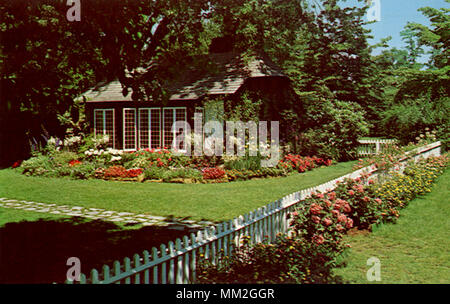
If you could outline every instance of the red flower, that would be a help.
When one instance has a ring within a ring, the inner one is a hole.
[[[72,160],[70,161],[69,162],[69,166],[71,167],[81,164],[81,162],[77,160]]]
[[[16,168],[20,166],[22,162],[22,160],[17,160],[19,161],[14,162],[12,166],[12,168]]]
[[[353,196],[354,195],[354,191],[353,190],[349,190],[348,193],[349,195]]]

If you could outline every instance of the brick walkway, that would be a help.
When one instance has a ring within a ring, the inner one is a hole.
[[[98,208],[89,208],[74,206],[51,204],[42,203],[19,200],[3,198],[0,198],[0,207],[26,210],[27,211],[54,214],[66,216],[77,216],[95,220],[101,220],[115,222],[121,222],[129,224],[140,224],[146,226],[164,226],[172,229],[199,228],[214,225],[214,223],[209,221],[195,221],[172,218],[127,212],[112,211]]]

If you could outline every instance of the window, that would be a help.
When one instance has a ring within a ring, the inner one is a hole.
[[[139,149],[154,148],[161,148],[161,108],[140,108],[139,111]]]
[[[136,150],[137,147],[136,142],[137,141],[136,134],[137,131],[136,126],[136,109],[132,108],[124,108],[123,111],[123,149],[126,150]]]
[[[186,108],[163,108],[163,146],[167,148],[171,148],[174,139],[178,135],[183,132],[175,133],[172,129],[173,123],[177,121],[186,121]]]
[[[114,109],[94,109],[94,132],[95,136],[101,136],[108,135],[109,137],[108,147],[114,148],[115,137],[114,134]]]

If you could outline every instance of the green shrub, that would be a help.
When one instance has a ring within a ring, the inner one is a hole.
[[[53,154],[53,161],[55,165],[55,166],[66,165],[71,161],[73,160],[77,160],[79,158],[78,157],[77,153],[73,152],[65,151],[59,151]]]
[[[47,175],[52,171],[53,167],[53,163],[49,156],[39,154],[27,160],[23,161],[20,167],[19,167],[22,173],[28,175]]]
[[[250,170],[254,171],[262,169],[261,168],[261,156],[244,156],[246,157],[241,157],[227,161],[225,161],[224,165],[225,169],[242,171],[243,170]]]
[[[95,164],[94,163],[86,162],[82,162],[81,164],[74,166],[70,168],[70,177],[74,178],[75,179],[86,179],[95,177],[95,172],[97,168]]]
[[[176,169],[168,170],[166,169],[162,175],[162,178],[164,182],[170,181],[173,179],[179,178],[188,179],[192,179],[196,181],[202,180],[202,173],[199,171],[195,169],[185,168],[181,168],[183,169]]]
[[[361,106],[355,103],[339,101],[332,102],[328,101],[310,106],[307,115],[306,126],[304,130],[300,135],[298,145],[299,149],[298,153],[302,155],[314,155],[318,157],[334,159],[340,161],[344,161],[354,159],[357,154],[357,148],[359,145],[358,138],[362,137],[368,134],[370,125],[366,122],[365,113]]]
[[[154,166],[153,166],[146,168],[144,171],[144,175],[146,180],[155,179],[162,179],[164,174],[167,170],[167,169],[160,167]]]

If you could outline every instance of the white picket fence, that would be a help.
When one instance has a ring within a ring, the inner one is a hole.
[[[200,254],[207,258],[214,263],[217,263],[219,255],[231,256],[234,247],[241,245],[242,236],[250,236],[250,243],[258,243],[266,239],[270,242],[275,240],[278,233],[287,233],[289,226],[288,214],[294,211],[298,203],[317,191],[323,192],[336,188],[336,181],[342,181],[347,178],[356,178],[368,172],[375,176],[377,172],[376,166],[370,166],[345,175],[318,186],[293,193],[267,205],[247,214],[214,226],[208,227],[196,234],[192,234],[160,246],[159,248],[153,247],[151,252],[145,251],[141,254],[135,254],[132,259],[125,257],[123,262],[115,261],[112,266],[104,265],[101,272],[91,269],[89,280],[86,275],[81,274],[79,283],[84,284],[88,283],[97,284],[172,284],[195,283],[196,273],[196,263]],[[403,160],[404,164],[408,159],[416,159],[423,157],[436,156],[440,155],[440,141],[408,152],[408,157]],[[71,280],[65,283],[73,283]]]
[[[397,142],[397,140],[393,139],[361,139],[357,141],[361,144],[360,145],[357,149],[359,157],[360,156],[365,156],[380,153],[386,145],[390,145],[398,143]]]

